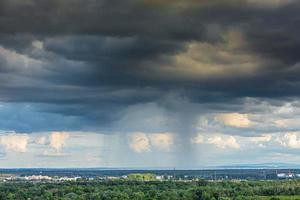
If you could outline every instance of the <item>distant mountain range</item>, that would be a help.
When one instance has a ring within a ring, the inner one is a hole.
[[[100,168],[102,167],[96,168],[0,168],[0,171],[40,171],[93,171],[104,171],[125,170],[178,170],[206,170],[233,169],[300,169],[300,162],[299,164],[291,163],[258,163],[254,164],[243,164],[221,165],[216,166],[194,167],[110,167],[104,168],[106,167]]]
[[[282,163],[261,163],[257,164],[242,164],[228,165],[218,166],[214,168],[216,169],[296,169],[300,168],[300,164]]]

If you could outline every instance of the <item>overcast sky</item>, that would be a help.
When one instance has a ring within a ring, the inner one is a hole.
[[[293,0],[121,0],[0,0],[0,167],[189,167],[196,168],[212,166],[258,163],[300,163],[300,153],[300,1]]]

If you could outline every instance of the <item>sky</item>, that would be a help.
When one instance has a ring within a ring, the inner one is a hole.
[[[0,168],[39,167],[68,167],[161,168],[167,167],[200,168],[234,165],[270,163],[298,164],[300,159],[300,1],[293,0],[121,0],[0,0]]]

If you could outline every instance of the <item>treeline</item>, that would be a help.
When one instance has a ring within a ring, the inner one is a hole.
[[[162,182],[156,181],[131,181],[120,180],[116,181],[84,181],[74,182],[52,183],[32,183],[26,182],[4,183],[0,183],[0,199],[3,200],[87,200],[232,200],[253,200],[260,199],[264,200],[268,199],[272,200],[285,199],[300,199],[300,181],[248,181],[234,182],[230,181],[214,182],[210,182],[203,180],[195,182],[182,182],[166,181]],[[135,176],[134,174],[132,178],[140,178]],[[142,178],[150,178],[148,176]]]

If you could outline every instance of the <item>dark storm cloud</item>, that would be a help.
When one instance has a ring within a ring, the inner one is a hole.
[[[95,34],[117,36],[130,36],[139,35],[170,38],[185,38],[190,35],[198,37],[202,35],[195,33],[202,30],[201,26],[196,28],[190,25],[184,26],[177,26],[178,23],[184,24],[189,19],[181,18],[180,13],[173,15],[172,10],[170,15],[159,9],[152,9],[144,5],[142,1],[128,0],[124,1],[90,0],[84,2],[79,0],[71,1],[45,0],[39,1],[35,0],[21,1],[6,1],[1,1],[1,20],[0,25],[2,33],[39,33],[48,35],[51,34],[59,34],[63,33],[68,34]]]
[[[210,1],[186,1],[126,0],[122,1],[110,0],[64,0],[1,0],[0,5],[0,93],[1,101],[15,103],[42,103],[38,110],[45,113],[79,117],[76,128],[92,120],[91,126],[103,126],[118,119],[125,108],[132,105],[156,102],[167,110],[170,102],[165,100],[170,93],[174,93],[194,103],[214,103],[215,108],[223,109],[236,100],[245,97],[285,98],[291,96],[299,96],[299,56],[300,51],[298,2],[294,1],[287,3],[267,1],[263,3],[253,0],[231,0],[226,2],[214,0]],[[21,130],[34,130],[35,128],[31,126]],[[45,129],[50,129],[44,124]],[[191,115],[193,119],[196,113]]]

